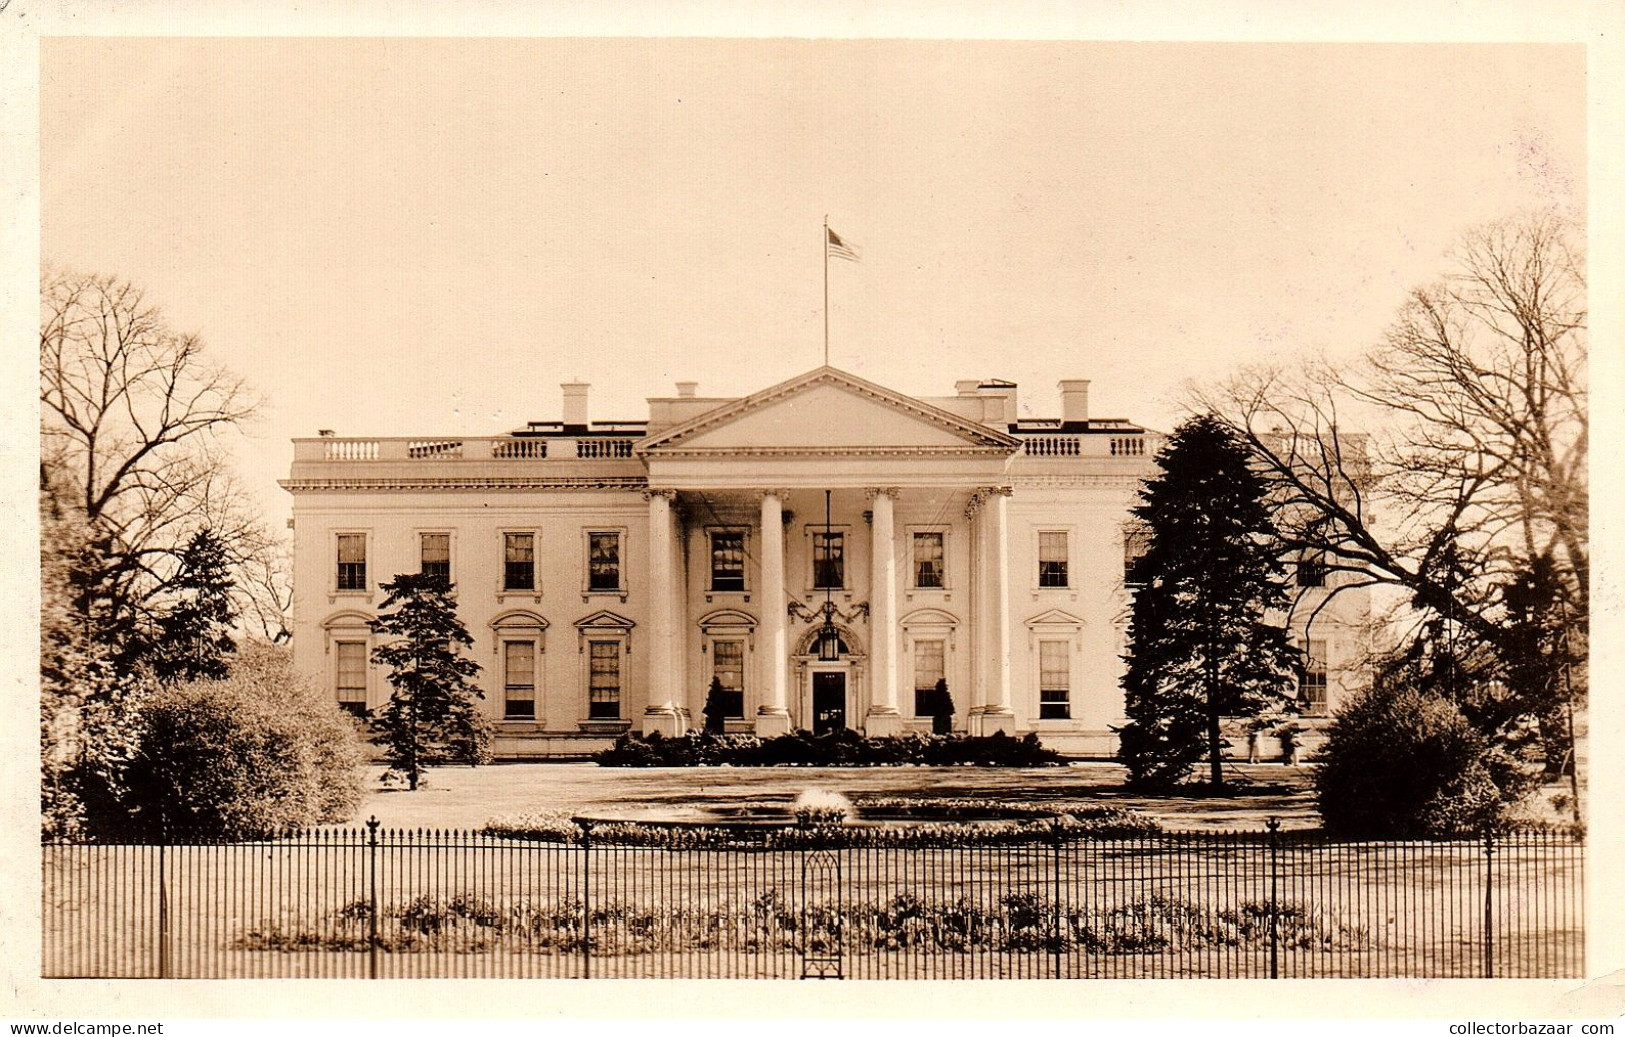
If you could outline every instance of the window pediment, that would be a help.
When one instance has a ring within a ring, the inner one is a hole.
[[[574,625],[584,633],[598,632],[613,633],[628,633],[636,626],[634,621],[608,610],[600,610],[576,621]]]
[[[532,611],[515,609],[504,612],[493,619],[490,625],[497,630],[545,630],[549,625],[548,621],[542,616]]]
[[[920,608],[909,613],[901,619],[901,626],[906,629],[918,627],[940,627],[951,628],[956,626],[959,622],[959,618],[946,611],[935,608]]]
[[[1083,620],[1064,611],[1057,609],[1050,609],[1025,621],[1025,625],[1031,629],[1048,629],[1057,630],[1062,629],[1075,630],[1085,625]]]
[[[755,617],[741,611],[732,609],[718,609],[699,619],[698,624],[703,630],[721,633],[727,630],[734,630],[747,632],[753,631],[758,622]]]
[[[342,610],[332,614],[322,621],[321,626],[324,630],[349,629],[363,629],[370,630],[373,617],[366,613],[356,610]]]

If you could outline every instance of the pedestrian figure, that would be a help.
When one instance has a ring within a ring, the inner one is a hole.
[[[719,735],[725,732],[726,707],[724,703],[725,692],[719,677],[713,676],[705,704],[702,711],[705,719],[704,730],[708,733]]]
[[[948,735],[952,733],[953,725],[954,704],[951,698],[945,678],[939,678],[933,691],[933,735]]]

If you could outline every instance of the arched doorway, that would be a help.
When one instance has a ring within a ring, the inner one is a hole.
[[[866,658],[861,641],[849,626],[836,622],[839,639],[837,660],[824,662],[817,657],[817,636],[819,628],[816,624],[800,636],[793,659],[798,679],[796,726],[820,734],[855,726],[863,717],[861,689]]]

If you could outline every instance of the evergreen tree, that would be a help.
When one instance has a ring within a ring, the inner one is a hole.
[[[151,646],[150,657],[154,674],[160,681],[223,680],[229,673],[228,659],[237,649],[231,632],[238,617],[231,601],[234,585],[224,542],[206,528],[193,536],[182,551],[176,576],[169,584],[177,600],[159,621],[156,643]]]
[[[387,593],[380,616],[371,624],[374,633],[396,638],[373,649],[372,661],[391,668],[387,678],[394,689],[390,701],[374,714],[371,727],[385,747],[385,758],[393,772],[404,777],[412,790],[419,786],[424,767],[450,763],[480,764],[489,760],[490,727],[476,702],[485,695],[471,680],[482,668],[458,650],[474,643],[455,611],[451,584],[439,574],[400,574],[382,588]]]
[[[1124,680],[1128,724],[1120,730],[1119,758],[1128,769],[1131,785],[1164,789],[1185,779],[1206,753],[1213,786],[1223,785],[1221,718],[1253,716],[1289,702],[1300,657],[1283,627],[1270,621],[1270,613],[1286,610],[1287,592],[1263,481],[1250,465],[1246,449],[1216,417],[1200,416],[1182,423],[1155,460],[1160,472],[1147,482],[1133,513],[1149,530],[1149,544],[1135,571],[1142,582],[1133,595]]]

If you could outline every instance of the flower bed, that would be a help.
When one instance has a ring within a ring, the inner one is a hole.
[[[757,847],[765,849],[864,847],[930,848],[975,845],[1010,845],[1090,838],[1111,839],[1153,834],[1162,831],[1157,821],[1137,812],[1114,807],[1076,807],[1059,810],[1021,804],[986,804],[965,800],[903,800],[881,799],[856,803],[860,818],[869,818],[872,806],[880,804],[881,817],[887,809],[913,811],[913,817],[923,817],[934,803],[940,811],[934,816],[975,806],[986,812],[1007,808],[1011,816],[986,821],[948,820],[849,825],[823,823],[815,817],[809,825],[674,825],[655,822],[611,821],[591,824],[591,839],[594,844],[634,845],[678,849]],[[492,820],[480,830],[483,835],[520,840],[570,844],[583,842],[583,827],[563,813],[539,812]]]
[[[611,748],[602,751],[593,758],[599,765],[615,767],[738,766],[890,766],[903,765],[946,766],[963,765],[1017,767],[1059,766],[1065,762],[1057,752],[1044,748],[1033,733],[1017,739],[1001,733],[983,737],[926,735],[922,734],[869,738],[848,729],[820,735],[799,731],[767,739],[746,735],[716,735],[709,733],[691,733],[677,737],[622,735]]]
[[[839,905],[820,903],[800,909],[770,890],[745,903],[647,904],[616,900],[593,904],[590,920],[594,956],[681,952],[722,947],[753,952],[794,951],[803,938],[812,946],[832,946],[838,938],[850,954],[906,950],[921,953],[1064,951],[1100,955],[1178,952],[1223,947],[1253,949],[1267,945],[1271,911],[1265,903],[1247,902],[1235,909],[1215,909],[1192,900],[1160,894],[1090,907],[1061,905],[1032,892],[1007,893],[993,902],[926,898],[905,890],[885,899]],[[378,946],[387,952],[477,952],[501,950],[564,954],[580,950],[586,912],[580,899],[493,901],[465,894],[443,899],[422,896],[386,906],[379,919]],[[272,924],[249,928],[235,943],[240,950],[357,950],[368,947],[368,905],[358,900],[312,925]],[[1369,945],[1366,931],[1313,905],[1282,903],[1273,911],[1281,948],[1360,950]]]

